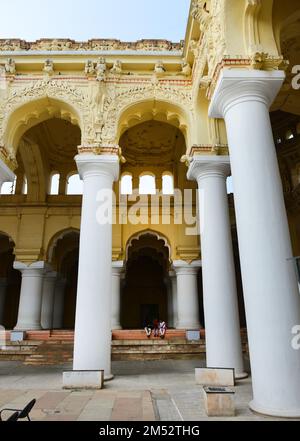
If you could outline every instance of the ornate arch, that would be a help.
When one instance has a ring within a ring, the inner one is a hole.
[[[30,86],[25,87],[11,93],[9,97],[1,103],[0,112],[0,146],[4,146],[10,155],[14,155],[17,147],[16,144],[20,138],[20,134],[29,128],[39,122],[55,116],[70,120],[74,124],[78,124],[82,131],[82,138],[85,138],[91,130],[92,118],[89,117],[89,109],[88,100],[85,94],[77,88],[71,86],[66,82],[55,80],[48,81],[44,80],[40,80],[30,84]]]
[[[0,231],[0,242],[2,238],[3,239],[6,241],[7,245],[7,249],[12,249],[12,251],[15,247],[15,242],[10,234],[7,233],[1,230]],[[1,250],[0,248],[0,252],[1,254]]]
[[[54,251],[59,241],[65,238],[67,235],[72,234],[76,234],[80,235],[80,230],[76,228],[71,227],[62,230],[56,233],[55,234],[50,240],[47,247],[47,252],[46,254],[47,258],[47,262],[51,263],[53,259]]]
[[[169,111],[165,111],[167,119],[167,123],[177,116],[181,124],[181,128],[189,133],[191,129],[194,115],[194,110],[191,89],[187,87],[183,89],[174,88],[170,86],[164,86],[159,84],[155,85],[151,83],[146,86],[136,86],[125,91],[114,97],[107,99],[105,107],[105,112],[106,116],[102,131],[102,141],[104,145],[117,145],[121,132],[122,118],[124,114],[128,113],[128,110],[137,106],[147,103],[153,103],[154,115],[156,111],[155,108],[159,103],[163,103],[169,107]]]
[[[128,261],[129,253],[129,248],[133,246],[133,241],[139,241],[142,237],[147,236],[151,236],[155,238],[159,241],[164,241],[164,246],[168,249],[169,259],[170,263],[171,261],[171,246],[169,241],[166,236],[159,232],[155,231],[151,229],[147,229],[136,233],[129,238],[127,242],[125,256],[125,260]]]

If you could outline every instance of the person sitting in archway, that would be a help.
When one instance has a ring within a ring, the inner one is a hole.
[[[159,323],[160,323],[158,319],[154,319],[153,323],[154,337],[159,337]]]
[[[159,335],[161,339],[164,339],[166,334],[167,328],[166,322],[161,320],[159,323]]]
[[[152,333],[152,325],[151,327],[150,322],[147,318],[144,323],[144,327],[146,334],[147,338],[150,338]]]

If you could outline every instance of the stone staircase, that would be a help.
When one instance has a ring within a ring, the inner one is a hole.
[[[144,360],[176,360],[199,359],[203,357],[205,353],[205,341],[197,342],[190,342],[185,339],[176,338],[163,340],[157,339],[141,340],[143,339],[135,340],[132,339],[128,340],[112,340],[112,360],[115,361]]]
[[[10,332],[6,332],[6,347],[0,350],[0,361],[21,361],[26,365],[57,365],[72,362],[73,352],[74,331],[62,330],[64,331],[28,331],[26,334],[26,340],[19,342],[10,342]]]
[[[27,356],[24,361],[24,365],[39,366],[51,366],[64,364],[71,363],[73,359],[73,342],[67,341],[48,340],[41,343],[37,348],[35,352]]]
[[[168,330],[165,339],[155,338],[153,336],[149,339],[145,338],[145,332],[141,330],[121,330],[112,332],[112,361],[118,361],[141,360],[177,360],[203,359],[205,355],[205,330],[201,331],[201,341],[187,341],[185,330]],[[14,343],[10,342],[9,333],[7,333],[7,344],[5,348],[0,351],[0,360],[13,361],[21,361],[26,365],[45,366],[60,365],[72,362],[73,352],[74,331],[64,330],[62,331],[31,331],[26,334],[26,340],[21,342]],[[247,335],[243,329],[242,334],[243,348],[244,352],[248,353]]]

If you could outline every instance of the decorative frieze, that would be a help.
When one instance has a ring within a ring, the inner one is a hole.
[[[207,145],[193,145],[190,152],[190,156],[203,155],[212,155],[225,156],[229,155],[228,145],[224,144],[211,144]]]
[[[108,39],[93,39],[86,42],[78,42],[74,40],[66,39],[41,39],[34,42],[29,42],[18,39],[0,39],[0,51],[6,52],[17,51],[81,51],[135,51],[158,52],[164,51],[173,52],[177,52],[183,50],[183,42],[178,43],[174,43],[167,40],[140,40],[136,42],[121,42],[120,40]]]

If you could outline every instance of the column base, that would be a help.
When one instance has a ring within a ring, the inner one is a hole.
[[[269,416],[279,417],[286,418],[300,418],[300,408],[298,409],[293,409],[289,410],[285,409],[279,409],[267,408],[263,406],[261,406],[254,400],[249,403],[249,407],[253,412],[264,415]]]
[[[114,379],[114,375],[112,374],[108,375],[105,375],[104,377],[104,381],[107,382],[112,381]]]
[[[246,372],[242,372],[240,373],[236,373],[234,376],[236,380],[242,380],[248,378],[249,374]]]
[[[63,373],[63,389],[102,389],[104,385],[104,371],[70,371]]]

